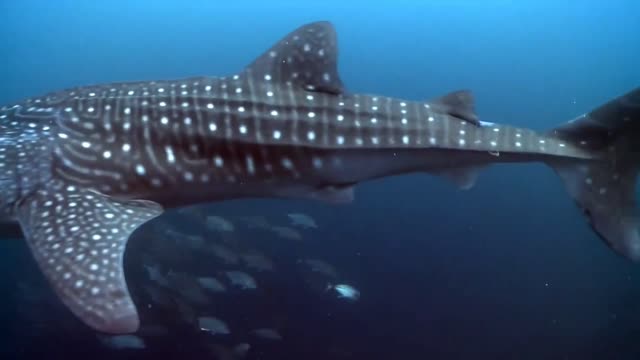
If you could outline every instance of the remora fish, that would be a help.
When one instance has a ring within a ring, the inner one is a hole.
[[[123,255],[130,233],[168,208],[243,197],[309,198],[337,202],[352,200],[354,184],[371,179],[412,172],[426,172],[451,177],[464,187],[471,186],[477,170],[491,163],[543,161],[555,169],[596,232],[614,249],[632,259],[640,259],[638,217],[633,195],[639,159],[640,135],[640,89],[614,100],[571,122],[544,134],[508,126],[481,123],[475,115],[471,93],[461,91],[424,103],[379,96],[346,93],[336,69],[336,35],[331,23],[319,22],[303,26],[285,37],[238,74],[224,78],[202,77],[170,81],[116,83],[63,90],[0,108],[0,204],[3,211],[19,223],[34,256],[56,293],[74,314],[96,330],[109,333],[131,333],[139,327],[139,317],[127,287],[123,271]]]

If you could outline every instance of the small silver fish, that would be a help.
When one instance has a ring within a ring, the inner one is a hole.
[[[312,218],[308,215],[300,213],[291,213],[286,215],[291,219],[291,225],[294,226],[304,228],[306,229],[311,228],[315,229],[318,228],[317,224],[313,218]]]
[[[338,277],[338,273],[334,266],[322,260],[318,259],[298,259],[297,263],[306,265],[311,272],[315,272],[320,273],[329,277],[336,278]]]
[[[197,280],[200,286],[205,289],[211,292],[215,293],[226,292],[227,290],[225,285],[221,283],[218,279],[211,277],[201,277],[197,279]]]
[[[338,298],[343,298],[352,301],[357,301],[360,297],[360,292],[352,286],[347,284],[327,284],[327,291],[332,290],[338,294]]]
[[[244,290],[255,289],[257,286],[255,279],[250,275],[242,271],[226,271],[225,274],[233,286],[239,287],[239,288]]]
[[[159,285],[164,287],[168,287],[169,283],[165,276],[162,273],[159,266],[155,265],[144,265],[144,267],[147,273],[149,279]]]
[[[214,254],[219,260],[224,262],[225,264],[229,264],[234,265],[239,263],[239,257],[234,251],[223,245],[219,244],[211,244],[207,249]]]
[[[198,317],[198,325],[200,330],[211,333],[213,335],[223,335],[230,334],[230,330],[227,324],[223,321],[217,318],[213,317],[206,316],[204,317]]]
[[[214,231],[225,232],[231,232],[235,230],[233,223],[219,216],[207,216],[206,220],[206,224],[208,228]]]
[[[302,235],[296,230],[288,227],[280,226],[274,226],[270,229],[280,237],[289,240],[293,240],[298,241],[302,240]]]

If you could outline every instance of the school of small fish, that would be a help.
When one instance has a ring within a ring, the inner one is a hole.
[[[275,320],[273,324],[257,323],[253,329],[238,333],[222,311],[216,309],[215,304],[237,298],[259,298],[270,285],[272,274],[277,274],[281,259],[276,252],[272,257],[266,254],[279,242],[285,246],[305,241],[307,233],[317,231],[320,227],[311,216],[301,213],[289,213],[274,220],[266,216],[254,215],[233,218],[210,214],[198,206],[179,210],[179,220],[169,218],[148,227],[138,235],[146,241],[144,253],[140,254],[140,264],[137,277],[133,276],[130,285],[136,303],[140,304],[146,319],[153,319],[136,333],[116,336],[96,333],[96,338],[105,348],[113,350],[139,350],[149,348],[153,339],[171,336],[173,323],[184,323],[196,333],[207,334],[208,347],[214,358],[240,359],[251,353],[260,351],[260,344],[286,341],[286,322]],[[360,293],[353,285],[347,284],[333,265],[310,254],[303,254],[289,262],[314,294],[353,303],[359,299]],[[44,296],[27,283],[22,283],[20,295],[31,302],[42,302]],[[46,321],[35,323],[36,328],[46,328]],[[187,227],[181,224],[187,220],[192,220]],[[46,314],[38,313],[39,317],[46,318]],[[47,306],[56,301],[49,299]]]

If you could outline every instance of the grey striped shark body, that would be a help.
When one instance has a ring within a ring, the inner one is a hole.
[[[636,90],[546,134],[504,125],[483,123],[475,116],[472,95],[464,90],[434,100],[421,102],[345,92],[337,71],[336,33],[328,22],[317,22],[301,27],[284,38],[238,74],[222,78],[204,77],[168,81],[117,83],[64,90],[0,108],[0,204],[4,212],[18,221],[35,258],[60,298],[74,314],[96,330],[112,333],[134,332],[139,326],[138,314],[127,289],[122,263],[126,243],[132,231],[167,208],[246,197],[319,199],[330,202],[351,201],[355,184],[371,179],[412,172],[425,172],[449,177],[465,188],[472,186],[477,170],[492,163],[542,161],[552,166],[563,179],[571,196],[585,213],[595,231],[614,249],[634,259],[640,258],[640,239],[635,228],[638,220],[632,194],[637,168],[637,145],[640,90]]]

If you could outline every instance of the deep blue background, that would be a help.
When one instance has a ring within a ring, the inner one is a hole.
[[[112,81],[156,79],[235,73],[290,30],[313,20],[331,20],[339,33],[339,70],[348,90],[420,100],[438,96],[467,87],[475,92],[480,119],[544,130],[581,114],[609,99],[640,85],[640,2],[634,1],[486,1],[328,1],[310,3],[302,1],[135,1],[5,0],[0,2],[0,100],[5,103],[65,87]],[[213,205],[219,214],[254,214],[298,211],[312,214],[323,227],[302,251],[323,257],[351,278],[363,293],[362,301],[339,318],[316,322],[291,308],[300,330],[310,334],[305,343],[299,337],[280,343],[279,358],[313,358],[312,354],[325,354],[332,338],[354,353],[351,358],[429,358],[640,359],[640,269],[612,252],[590,231],[552,171],[539,164],[494,166],[484,171],[474,189],[463,193],[444,180],[419,174],[372,182],[358,188],[356,203],[341,207],[298,201],[244,201]],[[0,265],[3,294],[11,294],[22,280],[39,276],[23,241],[1,241]],[[15,314],[20,305],[9,296],[1,308],[5,317],[0,332],[23,334],[31,326]],[[72,350],[75,338],[91,338],[84,334],[70,334],[49,345],[61,354]],[[28,342],[32,349],[48,340],[34,328]],[[13,336],[2,347],[12,352],[26,340]],[[102,350],[89,345],[83,350],[100,354]],[[284,290],[295,300],[296,289]]]

